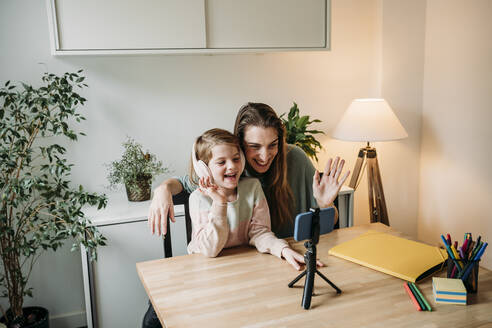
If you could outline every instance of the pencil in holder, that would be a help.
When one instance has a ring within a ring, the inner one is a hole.
[[[447,264],[447,277],[450,278],[462,279],[465,287],[468,293],[476,293],[478,289],[478,278],[479,264],[480,260],[470,260],[456,259],[454,260],[448,257]],[[459,269],[455,268],[458,263],[461,267]]]

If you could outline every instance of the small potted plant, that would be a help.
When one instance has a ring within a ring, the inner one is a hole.
[[[121,184],[125,185],[127,196],[129,201],[144,201],[150,199],[151,191],[151,184],[157,175],[169,172],[168,168],[162,166],[162,161],[158,161],[155,155],[149,153],[148,151],[144,153],[142,149],[142,145],[138,144],[134,139],[127,137],[127,141],[123,143],[124,151],[122,158],[118,161],[114,161],[107,165],[108,169],[108,180],[110,184],[110,188],[114,189]]]
[[[79,244],[83,244],[88,250],[92,259],[96,258],[96,246],[105,245],[105,239],[84,215],[82,208],[87,205],[102,207],[106,206],[106,196],[93,193],[89,193],[81,186],[72,186],[70,179],[72,165],[66,159],[66,149],[59,143],[64,139],[75,142],[81,133],[76,133],[71,126],[85,118],[79,114],[78,107],[87,101],[75,91],[87,86],[80,71],[60,76],[46,73],[43,77],[41,86],[37,87],[22,83],[22,87],[7,82],[0,89],[0,259],[0,295],[8,298],[10,309],[0,315],[0,322],[9,327],[49,328],[49,315],[47,309],[40,307],[24,307],[24,297],[33,295],[32,288],[28,286],[30,275],[39,256],[46,250],[57,251],[69,237],[75,240],[72,250],[76,249]]]
[[[284,118],[285,113],[280,116],[286,128],[286,140],[288,144],[294,144],[300,147],[310,158],[314,158],[318,162],[317,152],[322,149],[321,144],[315,139],[314,134],[324,134],[324,132],[317,130],[308,130],[308,126],[314,123],[320,123],[321,120],[316,119],[309,121],[310,116],[299,116],[299,109],[295,101],[288,114],[287,119]]]

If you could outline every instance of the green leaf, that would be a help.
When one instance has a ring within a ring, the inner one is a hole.
[[[0,234],[2,275],[5,271],[18,289],[9,288],[4,279],[0,279],[0,289],[8,294],[9,298],[22,301],[23,296],[32,296],[32,290],[26,287],[28,282],[27,274],[35,263],[40,253],[49,249],[57,251],[69,237],[90,246],[90,258],[97,258],[97,247],[105,244],[105,239],[95,227],[90,227],[90,234],[86,235],[85,230],[91,223],[84,216],[82,209],[87,205],[99,205],[99,209],[107,204],[106,195],[90,194],[81,189],[73,188],[70,174],[73,164],[68,162],[62,140],[77,140],[77,133],[73,125],[84,118],[78,114],[77,105],[83,105],[86,100],[74,91],[74,86],[87,86],[81,82],[86,78],[73,73],[66,73],[62,76],[47,73],[42,76],[41,86],[34,86],[21,82],[18,91],[8,91],[18,87],[8,80],[0,91],[0,162],[2,169],[0,184]],[[20,268],[21,262],[17,261],[7,267],[3,261],[7,258],[26,259],[26,267]],[[55,134],[58,138],[42,138]]]
[[[300,116],[300,111],[297,103],[293,102],[293,105],[288,112],[287,119],[285,119],[285,112],[280,117],[286,129],[286,140],[288,143],[295,144],[305,151],[306,155],[317,160],[317,156],[316,155],[317,151],[322,149],[321,144],[312,136],[316,134],[324,134],[324,132],[319,130],[307,129],[313,123],[319,123],[322,121],[318,119],[308,120],[310,119],[309,115]]]

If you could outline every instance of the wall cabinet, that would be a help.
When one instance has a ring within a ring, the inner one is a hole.
[[[254,52],[298,50],[325,50],[329,48],[329,0],[148,0],[144,1],[130,0],[107,0],[103,1],[89,0],[46,0],[50,25],[51,47],[53,55],[168,53],[199,53]]]
[[[312,0],[208,0],[206,10],[207,24],[208,48],[254,48],[258,49],[265,48],[326,48],[326,1]]]

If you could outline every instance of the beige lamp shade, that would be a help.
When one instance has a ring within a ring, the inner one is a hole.
[[[388,104],[384,99],[355,99],[350,105],[331,135],[336,139],[348,141],[361,141],[365,142],[386,141],[402,139],[408,137],[408,134]]]

